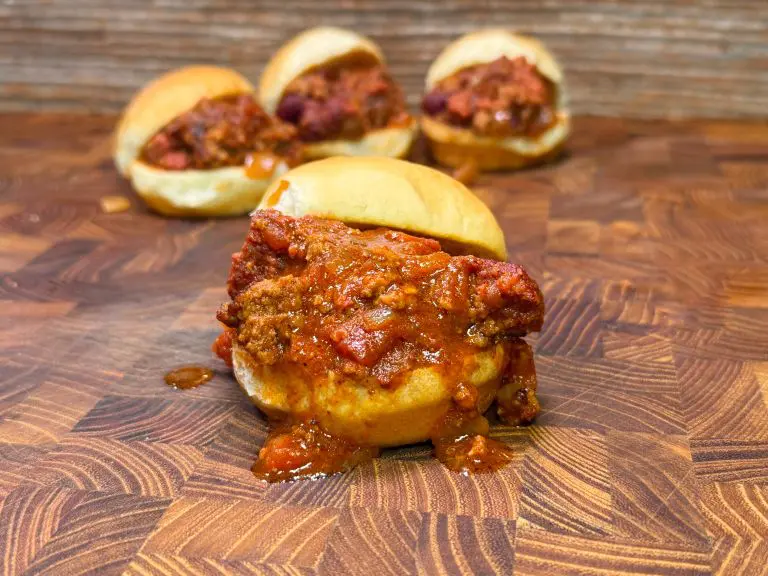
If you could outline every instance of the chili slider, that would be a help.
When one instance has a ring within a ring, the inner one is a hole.
[[[279,49],[265,68],[259,84],[259,96],[265,110],[298,127],[301,140],[306,144],[306,155],[310,158],[320,158],[338,155],[347,156],[382,156],[400,158],[408,153],[417,128],[416,121],[407,113],[401,88],[391,77],[380,48],[369,39],[349,30],[333,27],[318,27],[307,30],[293,38]]]
[[[394,446],[465,433],[486,434],[488,423],[482,415],[494,400],[499,398],[499,413],[506,421],[517,424],[529,422],[538,411],[531,350],[521,336],[540,329],[544,311],[541,291],[521,266],[507,263],[504,235],[490,210],[463,185],[437,170],[403,161],[385,158],[336,158],[306,164],[290,171],[273,184],[252,216],[251,229],[241,252],[234,255],[228,286],[232,301],[222,307],[217,317],[228,328],[217,348],[226,359],[230,352],[236,379],[259,408],[273,419],[317,422],[328,434],[368,446]]]
[[[211,66],[194,66],[171,71],[154,80],[137,93],[126,108],[116,131],[114,142],[114,161],[120,173],[129,179],[137,192],[153,210],[168,216],[221,216],[245,213],[254,208],[272,179],[300,160],[302,150],[293,127],[268,116],[258,104],[253,87],[243,76],[231,69]]]
[[[515,169],[542,162],[558,155],[570,131],[570,115],[562,70],[552,54],[537,40],[500,29],[485,29],[465,35],[447,46],[434,61],[428,70],[422,107],[421,127],[438,162],[449,167],[459,167],[472,159],[481,170]]]

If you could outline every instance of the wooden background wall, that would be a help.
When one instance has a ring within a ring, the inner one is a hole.
[[[766,117],[768,109],[768,5],[765,0],[697,0],[587,2],[576,0],[443,0],[123,0],[1,0],[0,5],[0,110],[33,109],[92,111],[118,111],[137,87],[166,69],[190,63],[209,62],[232,65],[255,80],[269,55],[285,40],[305,27],[323,23],[352,27],[382,43],[395,74],[405,85],[411,103],[416,104],[426,67],[445,43],[463,33],[481,26],[505,26],[534,34],[547,42],[564,63],[571,86],[573,107],[577,113],[650,117]]]

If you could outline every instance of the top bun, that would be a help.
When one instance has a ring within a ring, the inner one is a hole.
[[[254,88],[245,78],[232,69],[210,66],[193,66],[179,69],[166,73],[148,84],[135,95],[125,110],[116,133],[114,157],[118,169],[122,175],[129,176],[131,164],[139,155],[141,149],[150,138],[172,120],[191,109],[203,98],[215,98],[232,94],[253,92]]]
[[[295,217],[309,215],[339,220],[351,225],[392,228],[442,241],[449,252],[471,254],[505,261],[507,256],[503,232],[488,207],[461,183],[439,171],[402,160],[387,158],[334,157],[309,163],[291,170],[270,185],[258,208],[271,208]]]
[[[349,30],[333,27],[317,27],[302,32],[281,47],[269,62],[262,74],[259,86],[259,98],[265,110],[270,114],[274,114],[285,90],[292,81],[312,69],[330,62],[352,56],[361,56],[383,64],[384,58],[379,48],[367,38]]]
[[[503,56],[511,60],[522,56],[531,64],[535,65],[539,72],[556,85],[562,84],[563,74],[558,63],[544,45],[536,39],[516,34],[503,29],[485,29],[467,34],[447,46],[437,57],[429,68],[426,78],[426,89],[431,90],[439,82],[461,70],[472,66],[491,62]]]

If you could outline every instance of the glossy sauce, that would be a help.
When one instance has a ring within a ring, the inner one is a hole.
[[[351,442],[329,435],[313,421],[291,424],[278,425],[273,428],[260,452],[257,460],[251,469],[256,477],[271,482],[277,482],[305,478],[318,478],[346,471],[377,456],[380,450],[375,447],[357,445]]]
[[[493,472],[505,466],[513,460],[513,452],[511,448],[500,442],[481,435],[466,435],[452,438],[444,438],[434,441],[435,455],[442,464],[452,471],[467,475]]]
[[[184,390],[195,388],[209,381],[213,378],[213,371],[205,367],[199,366],[191,365],[181,367],[173,370],[167,373],[164,378],[166,384],[175,388]]]
[[[260,180],[270,178],[274,172],[279,160],[275,155],[262,153],[252,153],[247,156],[245,164],[245,173],[248,178]]]
[[[265,201],[265,206],[268,208],[273,208],[279,201],[283,192],[290,187],[289,183],[285,180],[280,180],[280,181],[276,189],[269,194]]]

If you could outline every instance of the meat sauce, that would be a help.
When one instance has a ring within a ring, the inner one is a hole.
[[[422,108],[425,113],[446,124],[468,129],[481,136],[498,137],[502,138],[514,136],[537,136],[552,126],[556,119],[554,108],[556,89],[553,83],[538,72],[537,68],[522,57],[510,59],[503,56],[491,62],[466,68],[441,81],[423,99]]]
[[[436,458],[450,470],[466,475],[472,474],[493,472],[503,467],[513,460],[513,452],[511,448],[500,442],[489,438],[483,435],[463,435],[465,436],[441,438],[434,442]]]
[[[346,471],[377,456],[380,451],[375,447],[366,447],[329,435],[315,422],[310,420],[305,422],[277,424],[272,430],[260,452],[257,460],[252,468],[253,473],[259,478],[272,482],[276,482],[304,478],[316,478]]]
[[[143,147],[140,156],[147,164],[167,170],[212,169],[233,166],[253,166],[249,175],[256,178],[262,178],[273,170],[277,160],[283,160],[290,166],[298,164],[301,160],[302,152],[295,127],[267,115],[250,94],[235,94],[212,99],[203,99],[193,108],[172,121],[152,137]]]
[[[357,230],[338,222],[311,217],[293,218],[268,209],[254,213],[249,234],[241,252],[234,255],[228,286],[232,301],[221,308],[217,317],[228,328],[213,348],[226,360],[231,353],[231,339],[247,351],[256,364],[275,367],[289,366],[307,383],[330,375],[372,388],[396,388],[413,369],[428,366],[440,372],[455,405],[433,435],[437,447],[443,438],[487,433],[487,422],[477,410],[477,389],[461,380],[463,359],[491,346],[502,345],[509,360],[498,395],[506,399],[500,411],[509,422],[526,423],[536,416],[535,377],[530,347],[519,337],[541,328],[544,302],[537,285],[520,266],[471,256],[452,256],[442,251],[439,242],[387,229]],[[355,445],[354,439],[332,439],[316,426],[310,414],[269,438],[253,471],[270,481],[341,471],[375,455],[375,448]],[[467,470],[479,470],[480,449],[479,444],[465,462]],[[457,460],[464,445],[437,450]],[[489,450],[488,462],[499,460],[497,451]],[[522,377],[510,371],[524,371]]]
[[[347,140],[359,140],[369,131],[390,127],[406,125],[410,122],[410,117],[405,108],[405,100],[401,89],[392,79],[386,69],[382,65],[368,66],[359,65],[345,66],[337,64],[310,71],[289,83],[278,105],[277,117],[296,126],[301,140],[309,142],[340,139]]]

